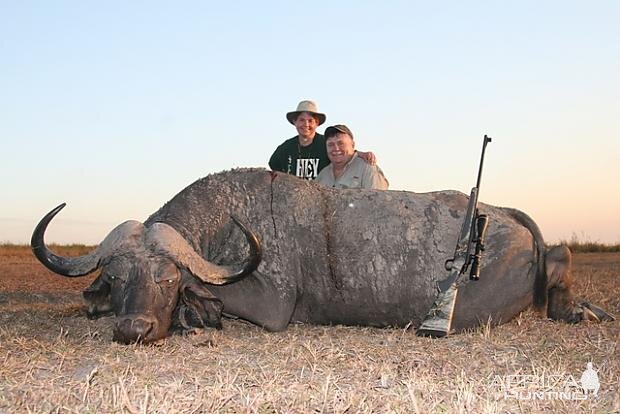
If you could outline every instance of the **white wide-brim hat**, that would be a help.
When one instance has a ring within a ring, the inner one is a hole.
[[[318,112],[318,108],[316,103],[310,100],[306,100],[299,102],[296,110],[286,114],[286,117],[289,122],[294,125],[297,118],[300,113],[305,112],[311,113],[319,118],[319,125],[323,124],[326,120],[326,115],[322,113]]]

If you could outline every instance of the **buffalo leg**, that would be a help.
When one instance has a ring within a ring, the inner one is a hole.
[[[294,290],[287,292],[280,291],[265,277],[255,271],[252,276],[233,284],[220,286],[209,286],[209,290],[224,304],[223,313],[249,321],[270,331],[282,331],[286,328],[291,318],[295,305],[295,295]]]
[[[547,252],[545,261],[549,283],[549,298],[547,310],[547,316],[552,319],[557,320],[561,320],[570,323],[577,323],[583,320],[589,320],[598,322],[615,320],[612,316],[600,308],[587,302],[577,302],[573,295],[572,288],[573,278],[571,272],[572,259],[570,250],[564,246],[559,246],[551,249]]]

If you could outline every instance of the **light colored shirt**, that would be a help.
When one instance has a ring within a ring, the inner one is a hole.
[[[338,178],[334,178],[333,165],[330,164],[322,170],[317,177],[316,181],[325,186],[341,189],[358,188],[387,190],[389,184],[382,171],[378,166],[372,166],[357,156],[357,152],[355,152],[352,159],[346,165],[343,173]]]

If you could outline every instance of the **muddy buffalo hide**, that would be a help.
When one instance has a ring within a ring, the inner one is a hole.
[[[293,300],[296,304],[292,320],[320,323],[367,324],[380,326],[418,324],[428,310],[436,294],[436,282],[447,277],[443,262],[452,256],[467,204],[467,195],[453,191],[421,193],[369,190],[336,190],[290,176],[258,169],[240,169],[209,176],[189,186],[148,219],[145,224],[162,221],[172,225],[209,261],[225,264],[242,260],[247,253],[247,243],[242,234],[229,220],[230,213],[237,215],[259,235],[264,249],[263,260],[258,270],[259,276],[269,278],[278,289],[282,300]],[[461,287],[457,303],[455,328],[475,325],[490,317],[497,323],[507,320],[531,303],[534,273],[530,271],[534,257],[533,239],[529,231],[514,220],[502,209],[480,203],[480,210],[490,218],[480,282],[467,282]]]

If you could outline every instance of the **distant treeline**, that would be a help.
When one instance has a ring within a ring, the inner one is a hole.
[[[88,253],[95,249],[98,246],[91,246],[79,244],[61,245],[51,244],[47,246],[55,253],[72,257],[80,256]],[[5,254],[10,254],[12,253],[17,254],[22,253],[23,255],[24,250],[30,250],[30,245],[6,243],[2,243],[0,246],[0,253]]]
[[[553,246],[562,245],[566,246],[574,253],[593,253],[616,252],[620,252],[620,244],[609,244],[591,241],[589,237],[584,233],[580,236],[574,232],[569,240],[561,240]]]
[[[564,240],[560,240],[560,242],[554,245],[565,245],[574,253],[612,252],[620,252],[620,244],[607,244],[595,242],[585,241],[587,242],[579,241],[575,241],[571,239],[568,241]]]

